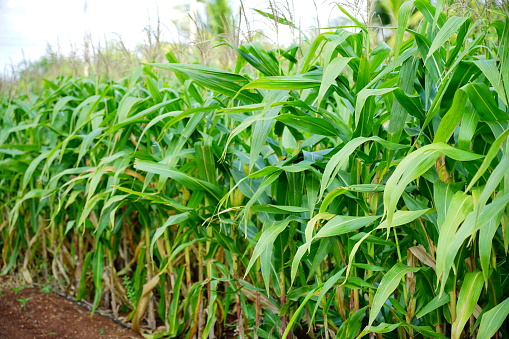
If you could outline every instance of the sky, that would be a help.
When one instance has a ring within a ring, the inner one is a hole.
[[[191,0],[0,0],[0,72],[8,71],[12,65],[17,65],[25,60],[35,61],[45,54],[48,46],[65,54],[83,48],[84,36],[89,32],[93,42],[117,40],[121,38],[127,48],[132,49],[146,38],[145,28],[150,24],[155,25],[158,17],[163,26],[163,38],[171,42],[179,39],[177,30],[172,22],[189,20],[186,8]],[[288,4],[293,8],[296,22],[304,29],[317,26],[317,17],[322,27],[332,19],[339,16],[339,11],[330,0],[278,0],[281,6]],[[253,11],[252,8],[268,11],[269,1],[242,0],[252,29],[262,29],[269,38],[276,40],[269,21]],[[292,38],[288,30],[279,30],[278,43],[289,44]],[[230,0],[233,8],[237,8],[241,0]],[[198,4],[198,9],[204,5]]]

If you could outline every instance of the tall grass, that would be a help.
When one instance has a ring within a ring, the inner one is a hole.
[[[181,64],[170,52],[167,63],[147,63],[119,81],[102,82],[88,78],[47,80],[43,93],[20,96],[1,102],[0,158],[2,273],[18,272],[29,282],[40,274],[57,282],[62,289],[79,298],[91,298],[95,307],[110,307],[117,318],[125,314],[135,330],[154,333],[146,337],[219,337],[234,329],[239,338],[363,337],[412,338],[508,337],[503,325],[509,312],[506,254],[509,247],[507,151],[508,123],[509,21],[503,12],[490,22],[442,14],[443,1],[435,7],[423,0],[404,2],[399,9],[394,46],[372,44],[369,27],[357,21],[357,33],[343,28],[321,34],[308,44],[282,49],[265,49],[256,42],[234,47],[238,55],[235,70],[226,71],[196,64]],[[416,29],[406,29],[410,15],[418,10],[424,17]]]

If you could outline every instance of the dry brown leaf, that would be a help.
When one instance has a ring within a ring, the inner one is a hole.
[[[423,263],[428,266],[434,268],[432,269],[436,270],[436,264],[435,260],[430,254],[426,252],[425,248],[421,245],[420,245],[409,248],[411,249],[408,250]]]
[[[141,333],[140,322],[144,315],[146,311],[149,301],[150,296],[150,292],[156,287],[160,280],[159,275],[157,275],[154,277],[143,286],[142,294],[138,303],[136,311],[132,323],[132,330],[137,331],[135,332]]]

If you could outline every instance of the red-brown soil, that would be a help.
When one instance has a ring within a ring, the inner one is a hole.
[[[140,335],[118,324],[106,317],[96,314],[90,319],[91,312],[79,306],[75,303],[57,294],[41,292],[39,288],[24,288],[18,291],[14,289],[3,286],[0,296],[0,339],[63,338],[84,339],[101,338],[142,338]]]

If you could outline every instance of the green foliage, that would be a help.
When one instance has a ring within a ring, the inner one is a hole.
[[[136,291],[131,280],[128,276],[124,276],[123,279],[124,286],[126,290],[126,297],[131,303],[135,303],[136,301]]]
[[[21,298],[16,300],[20,303],[20,304],[22,308],[26,308],[27,304],[28,301],[32,299],[33,298],[29,297],[27,298]]]
[[[376,333],[398,338],[492,336],[498,331],[507,337],[502,325],[508,316],[508,274],[506,257],[509,246],[508,120],[509,20],[491,20],[489,30],[477,30],[486,23],[463,16],[448,16],[424,0],[401,4],[394,48],[384,43],[374,47],[366,25],[356,32],[344,29],[320,34],[313,42],[287,50],[266,50],[259,44],[240,45],[236,71],[181,63],[171,54],[168,63],[148,63],[117,82],[103,82],[87,78],[60,78],[46,83],[42,94],[29,93],[0,103],[0,158],[2,275],[46,262],[62,288],[74,287],[79,298],[93,299],[95,308],[102,302],[130,305],[133,329],[156,328],[156,319],[165,324],[154,337],[206,337],[213,332],[219,337],[235,325],[240,337],[279,338],[297,337],[309,331],[316,337],[356,338]],[[407,30],[408,17],[419,10],[423,17],[419,25]]]
[[[13,290],[15,295],[18,295],[25,287],[26,286],[22,286],[18,287],[13,287],[12,290]]]
[[[52,289],[50,285],[49,285],[42,287],[40,290],[41,292],[46,293],[51,293]]]

